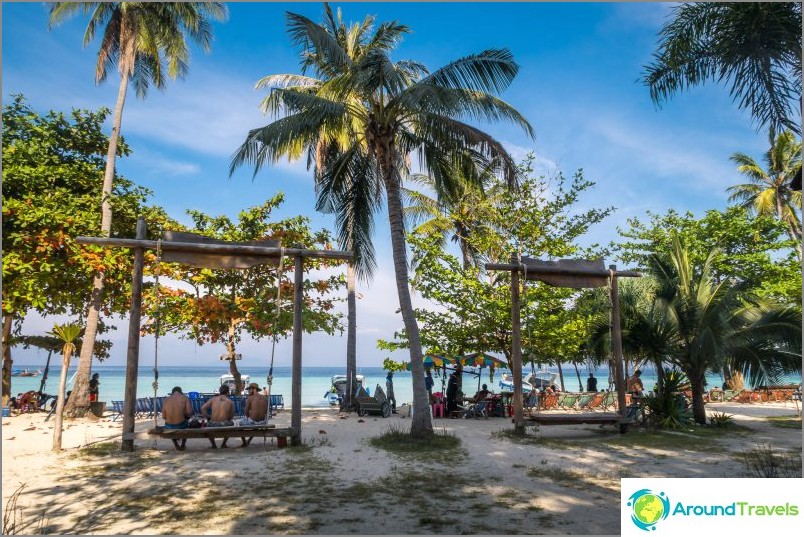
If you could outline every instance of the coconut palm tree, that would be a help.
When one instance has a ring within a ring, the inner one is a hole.
[[[701,267],[693,267],[686,249],[676,235],[669,258],[655,255],[650,258],[650,268],[657,281],[655,299],[663,310],[662,321],[671,323],[674,336],[667,360],[682,370],[691,383],[693,417],[698,424],[706,424],[703,396],[705,389],[705,375],[708,370],[719,371],[727,364],[754,377],[755,381],[778,379],[782,373],[801,369],[801,312],[790,308],[780,308],[768,302],[760,302],[743,289],[727,280],[717,282],[712,274],[711,264],[716,252],[711,252]]]
[[[424,377],[421,343],[410,295],[400,187],[402,180],[409,171],[408,158],[416,153],[423,171],[449,182],[446,170],[451,155],[457,151],[471,149],[487,160],[498,159],[507,180],[513,185],[517,183],[517,167],[503,146],[488,134],[466,123],[462,119],[510,121],[532,135],[531,126],[517,111],[496,96],[510,85],[519,69],[508,50],[493,49],[459,59],[430,74],[422,64],[410,61],[391,62],[390,53],[409,29],[395,22],[381,23],[368,40],[364,50],[353,59],[341,43],[322,26],[301,15],[288,13],[289,32],[293,41],[303,49],[303,58],[316,57],[325,60],[331,79],[319,80],[300,75],[281,75],[264,79],[263,85],[272,89],[263,103],[263,111],[274,116],[276,120],[263,127],[252,130],[232,158],[230,173],[243,164],[252,164],[255,175],[264,164],[273,163],[283,156],[299,157],[305,149],[309,152],[323,140],[338,142],[338,151],[317,171],[319,188],[327,189],[346,198],[346,192],[356,189],[372,192],[382,188],[388,208],[394,265],[401,312],[409,340],[413,380],[414,412],[411,428],[412,436],[432,435]]]
[[[741,109],[748,109],[758,127],[768,126],[773,134],[787,128],[800,135],[802,72],[801,62],[802,40],[801,2],[703,2],[681,4],[673,8],[672,19],[660,29],[659,45],[652,64],[646,66],[643,81],[649,88],[652,99],[657,104],[690,87],[700,85],[710,80],[730,85],[730,93]]]
[[[62,324],[64,325],[55,324],[52,330],[48,335],[62,342],[62,363],[56,407],[55,411],[56,415],[54,427],[53,447],[53,451],[60,451],[62,447],[62,420],[65,404],[67,376],[70,360],[76,349],[76,341],[81,334],[82,330],[81,326],[77,323]]]
[[[493,167],[478,168],[473,160],[456,154],[451,171],[455,176],[450,183],[451,190],[440,189],[432,176],[421,174],[411,174],[410,179],[427,190],[438,194],[435,198],[422,191],[406,188],[401,189],[407,201],[403,211],[408,222],[416,226],[414,232],[436,235],[442,237],[441,246],[443,247],[447,236],[451,235],[451,240],[459,245],[464,270],[480,266],[480,255],[471,238],[486,226],[488,210],[492,209],[495,196]]]
[[[738,164],[738,170],[749,179],[749,183],[735,185],[726,190],[731,193],[729,201],[738,201],[740,205],[757,214],[766,215],[773,215],[786,225],[789,237],[794,243],[800,262],[802,258],[802,229],[799,214],[802,204],[801,191],[793,191],[790,184],[795,174],[801,170],[801,155],[802,145],[789,130],[770,140],[771,146],[765,155],[766,170],[749,156],[742,153],[736,153],[731,157],[732,161]]]
[[[188,70],[189,52],[187,41],[188,37],[206,51],[210,50],[212,35],[210,20],[225,20],[228,8],[222,2],[51,2],[49,6],[49,27],[53,27],[80,13],[90,17],[84,36],[84,46],[88,46],[94,39],[98,30],[103,31],[94,78],[101,84],[115,66],[120,74],[120,83],[114,112],[103,183],[101,206],[101,236],[109,236],[112,222],[112,193],[122,116],[129,80],[133,83],[138,97],[144,98],[151,84],[162,90],[166,84],[166,77],[183,78]],[[103,280],[100,273],[94,277],[91,304],[87,315],[85,335],[81,348],[79,368],[74,387],[75,397],[71,398],[68,407],[68,414],[77,415],[86,411],[89,374],[98,324]]]

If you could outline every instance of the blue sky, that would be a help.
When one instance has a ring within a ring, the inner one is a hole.
[[[579,168],[598,185],[581,199],[579,207],[616,206],[616,213],[591,231],[586,242],[608,243],[628,218],[673,209],[698,213],[727,206],[725,188],[741,181],[729,157],[739,150],[760,159],[768,144],[765,133],[755,131],[748,115],[737,110],[724,87],[712,84],[685,92],[657,109],[638,78],[655,48],[657,31],[671,10],[669,3],[397,3],[332,3],[343,10],[346,21],[358,21],[368,14],[406,24],[412,29],[394,59],[415,59],[434,69],[457,58],[489,48],[508,47],[522,69],[503,97],[528,119],[537,133],[534,141],[508,125],[481,125],[518,157],[535,151],[539,169],[549,175],[559,170],[569,177]],[[321,3],[231,3],[229,21],[214,25],[215,38],[210,55],[194,49],[187,79],[170,83],[165,91],[152,90],[144,101],[129,91],[121,129],[134,154],[117,162],[119,172],[154,191],[153,202],[163,206],[171,216],[187,223],[187,208],[234,217],[240,209],[258,204],[279,190],[287,199],[279,217],[306,214],[317,227],[332,227],[331,217],[315,213],[312,180],[302,163],[285,162],[262,170],[253,181],[251,170],[243,169],[228,178],[229,159],[250,129],[268,123],[257,107],[265,92],[254,90],[254,83],[266,74],[299,73],[299,56],[287,37],[285,15],[288,10],[321,20]],[[2,98],[22,92],[37,111],[114,107],[119,78],[113,75],[101,86],[94,85],[94,65],[99,42],[81,47],[86,20],[78,17],[49,32],[44,4],[2,2]],[[358,366],[380,365],[387,353],[376,350],[376,338],[390,338],[401,325],[391,263],[387,215],[378,215],[375,240],[380,267],[373,281],[359,289],[364,298],[358,302]],[[160,341],[160,363],[175,364],[215,364],[223,348],[168,337]],[[320,334],[304,336],[305,365],[329,365],[345,361],[345,340]],[[264,345],[246,341],[241,347],[245,362],[259,366],[271,350]],[[110,365],[125,363],[125,321],[118,321],[119,330]],[[32,317],[26,322],[25,333],[41,333],[51,328],[53,320]],[[290,365],[290,342],[278,345],[276,365]],[[15,351],[17,363],[37,363],[36,351]],[[152,342],[142,341],[142,362],[150,360]]]

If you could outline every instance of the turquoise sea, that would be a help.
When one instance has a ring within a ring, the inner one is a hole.
[[[160,367],[157,395],[167,395],[174,386],[180,386],[185,391],[211,392],[218,390],[220,376],[228,372],[228,365],[218,367],[178,366]],[[305,367],[302,371],[302,406],[330,406],[323,397],[331,386],[331,376],[345,373],[345,367]],[[93,372],[100,375],[100,401],[123,400],[125,380],[125,366],[94,365]],[[478,388],[479,382],[488,384],[490,389],[496,392],[500,391],[498,382],[504,370],[496,370],[493,383],[489,381],[489,373],[487,369],[480,370],[480,380],[472,369],[466,369],[463,376],[463,392],[471,396]],[[291,386],[291,367],[274,367],[272,394],[283,394],[286,406],[290,406]],[[394,388],[397,404],[412,402],[411,373],[402,371],[394,374]],[[358,367],[358,374],[365,375],[364,385],[373,393],[378,383],[385,390],[386,371],[379,367]],[[154,375],[152,366],[140,367],[137,384],[138,397],[153,396]],[[38,390],[42,377],[12,377],[12,394],[21,393],[30,390]],[[241,374],[249,374],[251,382],[256,382],[261,386],[266,386],[268,368],[243,366],[240,370]],[[54,395],[57,391],[61,365],[51,365],[44,391]],[[579,382],[574,367],[563,368],[565,391],[579,391]],[[599,390],[609,389],[608,368],[595,369]],[[642,377],[645,388],[650,390],[656,382],[655,372],[644,370]],[[717,375],[709,375],[706,380],[710,387],[721,386],[723,379]],[[39,369],[44,371],[44,364],[19,365],[15,363],[14,369]],[[433,391],[442,390],[442,376],[434,374],[435,386]],[[581,380],[585,383],[588,373],[588,369],[580,368]],[[801,383],[801,376],[788,379],[790,383]],[[68,381],[76,369],[74,365],[68,369]],[[525,365],[524,371],[529,373],[530,367]]]

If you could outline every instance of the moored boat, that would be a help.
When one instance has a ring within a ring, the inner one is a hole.
[[[235,381],[234,376],[230,373],[226,373],[228,374],[221,375],[219,380],[221,386],[225,384],[229,386],[230,394],[235,394]],[[241,374],[241,386],[245,389],[250,382],[250,376],[246,374]]]
[[[523,376],[522,388],[524,394],[529,394],[535,389],[540,391],[548,387],[553,385],[559,374],[544,370],[528,373]],[[499,383],[500,390],[504,392],[514,392],[513,378],[510,374],[504,373]]]
[[[342,401],[345,394],[348,379],[347,375],[335,375],[331,377],[332,387],[324,395],[324,399],[331,405],[339,405]],[[356,390],[363,386],[364,376],[359,374],[355,376],[356,386]]]

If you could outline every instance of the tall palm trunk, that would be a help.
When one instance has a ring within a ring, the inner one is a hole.
[[[104,286],[102,273],[97,273],[93,280],[93,289],[80,354],[78,370],[74,382],[73,392],[65,411],[70,418],[84,415],[89,410],[88,386],[97,331],[101,301]],[[129,69],[123,69],[113,120],[112,130],[109,140],[102,192],[101,206],[102,210],[101,231],[101,236],[106,237],[110,236],[112,217],[111,200],[115,170],[115,162],[129,76]]]
[[[242,383],[242,378],[236,364],[236,358],[234,338],[235,338],[235,326],[236,320],[233,319],[230,323],[228,331],[228,338],[227,347],[230,372],[233,375],[235,383],[235,395],[241,396],[243,388]]]
[[[800,229],[794,213],[788,218],[785,217],[784,210],[782,203],[780,192],[777,189],[776,194],[776,209],[779,220],[785,223],[787,232],[790,239],[794,242],[799,261],[800,263],[802,260],[802,238]],[[792,214],[793,209],[791,206],[790,210]]]
[[[692,393],[692,406],[693,418],[696,423],[702,425],[706,425],[706,410],[703,396],[706,390],[705,385],[705,373],[693,372],[691,371],[688,375]]]
[[[11,347],[10,343],[13,323],[13,316],[10,314],[3,314],[2,341],[2,354],[3,358],[2,381],[2,407],[6,406],[11,396],[11,375],[13,363],[11,352]]]
[[[65,348],[63,352],[61,373],[59,382],[58,397],[56,404],[54,430],[53,444],[52,451],[61,451],[62,447],[62,419],[65,408],[66,389],[68,369],[70,364],[70,358],[73,350]],[[74,389],[70,399],[72,401],[75,396],[75,391]]]
[[[344,403],[345,408],[352,410],[353,400],[353,395],[355,391],[356,369],[356,308],[355,285],[356,276],[354,265],[350,262],[347,267],[347,303],[348,307],[347,322],[347,355],[346,359],[347,379],[347,388]]]
[[[409,280],[404,231],[403,215],[398,174],[394,166],[395,156],[391,137],[380,137],[375,146],[376,153],[381,169],[382,176],[385,184],[391,233],[392,250],[400,307],[409,344],[413,394],[413,413],[410,433],[414,437],[425,437],[433,434],[433,430],[425,381],[425,377],[420,336],[412,305],[409,287]]]

